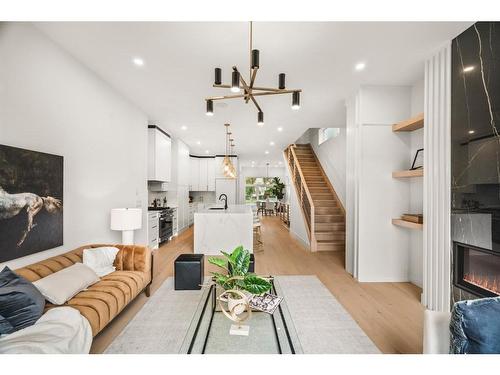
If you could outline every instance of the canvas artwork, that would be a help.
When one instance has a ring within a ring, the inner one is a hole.
[[[63,157],[39,152],[2,145],[0,145],[0,262],[3,262],[59,246],[63,245]]]

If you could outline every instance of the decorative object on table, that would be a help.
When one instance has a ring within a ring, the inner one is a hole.
[[[283,299],[283,297],[281,297],[267,293],[261,295],[254,295],[249,298],[249,306],[253,309],[265,312],[271,314],[273,314],[276,309],[279,305]]]
[[[257,72],[259,68],[259,50],[252,49],[253,25],[250,21],[249,39],[250,51],[250,67],[248,81],[247,83],[236,66],[233,66],[231,85],[222,84],[222,70],[219,68],[215,68],[215,78],[213,87],[220,88],[230,88],[232,93],[238,93],[234,95],[218,96],[206,98],[206,113],[209,117],[213,115],[213,102],[217,100],[236,99],[242,98],[247,103],[251,100],[257,109],[257,123],[260,127],[264,125],[264,114],[255,97],[273,95],[292,94],[292,109],[296,110],[300,108],[300,94],[302,90],[298,89],[286,89],[284,73],[280,73],[278,77],[278,88],[258,87],[254,86]],[[243,93],[240,93],[240,89],[243,89]]]
[[[175,276],[174,287],[175,290],[200,290],[203,283],[204,275],[204,254],[180,254],[174,262],[174,278]]]
[[[408,221],[421,224],[423,223],[423,215],[421,214],[403,214],[401,217],[402,220]]]
[[[423,149],[418,149],[416,153],[411,167],[410,170],[414,170],[423,168],[423,153],[424,149],[422,148]]]
[[[55,155],[2,145],[0,145],[0,262],[2,262],[21,257],[63,245],[63,157]]]
[[[281,182],[279,177],[274,177],[272,180],[272,184],[270,190],[270,191],[272,195],[277,197],[278,200],[282,200],[284,197],[283,189],[285,188],[285,184]]]
[[[111,210],[111,230],[122,231],[122,244],[130,245],[134,243],[134,230],[140,229],[142,225],[142,209],[138,208],[116,208]]]
[[[251,295],[260,295],[270,290],[272,286],[269,281],[252,273],[249,273],[251,255],[249,251],[240,246],[233,250],[231,254],[221,251],[223,258],[209,257],[208,262],[224,270],[228,273],[226,274],[212,272],[215,283],[225,290],[218,299],[220,308],[226,316],[237,324],[231,326],[230,334],[244,335],[248,335],[249,331],[249,327],[240,325],[242,322],[250,317],[251,313],[248,301]],[[224,308],[223,303],[227,303],[227,310]]]
[[[225,140],[225,155],[222,163],[223,173],[225,177],[230,178],[236,178],[236,170],[231,160],[231,158],[233,151],[234,145],[233,141],[232,134],[229,130],[230,124],[226,123],[224,125],[226,129]]]

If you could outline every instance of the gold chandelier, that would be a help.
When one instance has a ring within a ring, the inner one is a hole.
[[[233,138],[231,138],[232,133],[229,130],[230,124],[225,124],[226,129],[225,140],[225,154],[224,159],[222,164],[223,172],[224,176],[228,178],[236,178],[236,170],[231,160],[231,156],[233,152],[233,148],[235,147]]]
[[[213,115],[213,102],[219,100],[243,98],[246,104],[251,100],[258,110],[257,123],[260,127],[264,125],[264,114],[255,97],[260,96],[288,94],[292,94],[292,109],[300,109],[300,97],[301,89],[286,89],[285,84],[285,73],[280,73],[278,77],[278,88],[259,87],[254,86],[257,72],[259,68],[259,50],[252,48],[253,31],[252,26],[252,22],[250,22],[249,40],[250,50],[250,56],[249,83],[243,78],[236,66],[233,66],[231,85],[222,84],[222,72],[221,68],[215,68],[215,78],[213,87],[222,88],[230,88],[235,95],[216,96],[206,98],[206,113],[209,117]],[[242,88],[243,94],[236,94],[240,92]]]

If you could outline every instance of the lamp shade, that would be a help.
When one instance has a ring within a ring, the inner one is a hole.
[[[116,208],[111,210],[111,230],[118,230],[123,231],[140,229],[142,225],[142,209],[138,208]]]

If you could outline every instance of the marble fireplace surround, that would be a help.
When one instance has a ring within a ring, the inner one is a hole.
[[[456,249],[458,243],[485,250],[485,254],[500,255],[500,71],[500,22],[478,22],[458,36],[452,41],[451,116],[451,231],[453,244],[452,259],[452,303],[459,300],[479,298],[477,294],[455,283],[457,268],[460,263],[455,257],[460,254]]]

